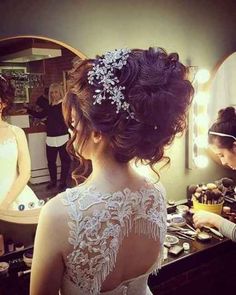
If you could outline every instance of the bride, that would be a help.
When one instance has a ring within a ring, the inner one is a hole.
[[[168,55],[163,49],[151,48],[147,50],[134,50],[122,49],[113,51],[95,59],[76,62],[71,77],[71,88],[64,100],[63,105],[65,119],[72,133],[68,148],[80,161],[80,173],[73,174],[81,177],[87,173],[85,158],[92,161],[92,172],[85,182],[60,194],[48,202],[41,212],[36,235],[32,268],[30,295],[58,294],[59,289],[62,295],[125,295],[145,295],[152,294],[147,285],[148,275],[161,267],[163,244],[166,232],[166,210],[165,197],[160,185],[142,177],[135,173],[130,162],[138,158],[152,167],[163,158],[164,148],[172,142],[176,134],[183,131],[185,126],[186,112],[191,101],[193,90],[191,83],[186,79],[186,67],[179,62],[177,53]]]
[[[4,116],[14,97],[14,90],[7,77],[0,75],[0,209],[2,210],[6,209],[15,210],[27,210],[39,205],[37,196],[34,193],[27,185],[27,183],[30,177],[30,157],[26,137],[24,132],[21,128],[9,124],[4,120]]]

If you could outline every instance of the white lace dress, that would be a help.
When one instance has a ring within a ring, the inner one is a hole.
[[[136,192],[126,189],[122,192],[118,192],[106,195],[98,193],[94,188],[86,189],[79,187],[68,189],[64,194],[63,201],[64,205],[68,207],[69,219],[69,243],[73,246],[73,250],[67,257],[65,262],[66,268],[60,292],[63,295],[96,295],[100,294],[109,295],[145,295],[152,294],[147,284],[148,276],[152,273],[156,273],[161,266],[163,245],[166,232],[166,206],[164,194],[162,190],[159,186],[147,183],[143,188]],[[131,280],[125,281],[117,287],[111,291],[105,292],[101,292],[102,284],[115,267],[118,251],[123,241],[124,237],[128,237],[131,232],[145,236],[156,241],[161,250],[158,258],[155,264],[144,274]],[[87,213],[90,208],[89,214]]]
[[[2,142],[0,140],[0,209],[1,207],[1,203],[5,198],[11,187],[17,177],[17,168],[18,150],[17,143],[15,135],[15,126],[9,125],[8,129],[11,128],[13,134],[12,137]],[[18,206],[22,203],[25,207],[25,210],[29,208],[29,203],[33,201],[37,207],[39,199],[30,188],[31,187],[26,186],[13,203],[10,205],[9,209],[14,210],[18,210]]]

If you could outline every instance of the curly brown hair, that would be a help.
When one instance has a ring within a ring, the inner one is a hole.
[[[217,139],[217,142],[220,148],[225,148],[230,150],[233,148],[235,140],[232,138],[235,137],[236,139],[236,109],[233,107],[227,107],[224,109],[219,110],[217,120],[212,125],[209,129],[208,141],[211,144],[215,143],[215,139]],[[221,134],[228,135],[230,136],[222,136],[211,134],[209,133],[211,132],[215,132]]]
[[[63,103],[63,107],[65,120],[69,128],[74,129],[71,125],[71,112],[73,108],[77,114],[76,123],[80,122],[83,130],[79,137],[75,132],[68,144],[68,150],[73,156],[79,160],[80,166],[74,177],[83,176],[88,173],[86,160],[81,156],[84,145],[88,139],[92,130],[99,131],[109,139],[111,149],[115,159],[119,162],[126,163],[133,159],[140,160],[144,163],[149,164],[154,171],[154,165],[159,161],[164,158],[164,148],[171,144],[176,134],[183,132],[186,126],[186,113],[191,102],[194,91],[193,87],[187,78],[187,69],[183,64],[179,62],[179,57],[177,53],[172,53],[168,55],[164,49],[158,48],[149,48],[148,50],[134,49],[130,53],[126,64],[119,70],[114,68],[114,73],[119,81],[119,86],[125,86],[123,93],[126,101],[129,103],[131,111],[135,114],[135,119],[127,117],[127,112],[123,110],[116,114],[116,107],[109,99],[105,100],[100,104],[93,104],[94,100],[93,96],[96,90],[101,89],[101,85],[95,80],[93,85],[88,83],[88,73],[92,68],[94,64],[98,64],[98,59],[101,58],[83,60],[75,64],[70,74],[70,82],[71,88],[66,95]],[[78,140],[80,147],[79,153],[76,153],[73,148],[73,141]],[[169,157],[166,162],[170,162]]]
[[[9,77],[4,75],[0,74],[0,102],[4,103],[7,106],[3,108],[2,115],[3,116],[5,116],[10,107],[12,106],[14,98],[14,88],[12,85]]]

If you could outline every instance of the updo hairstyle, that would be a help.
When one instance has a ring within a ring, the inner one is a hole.
[[[119,86],[124,86],[123,94],[126,102],[128,102],[131,110],[134,114],[134,118],[130,118],[125,110],[121,110],[118,114],[116,111],[116,107],[109,99],[103,100],[101,104],[94,104],[94,97],[95,91],[101,89],[102,86],[95,80],[93,85],[88,83],[88,72],[92,70],[93,64],[97,65],[99,57],[92,59],[83,60],[76,63],[70,74],[70,83],[71,87],[64,100],[63,107],[65,120],[68,126],[73,129],[71,125],[71,110],[74,109],[76,113],[76,120],[75,125],[80,122],[82,131],[79,135],[75,133],[68,145],[68,151],[80,161],[80,176],[85,172],[85,161],[81,155],[84,145],[88,139],[92,130],[99,131],[109,139],[110,144],[109,146],[116,160],[121,163],[126,163],[133,159],[140,160],[144,163],[149,164],[152,169],[154,165],[164,157],[164,148],[171,144],[176,134],[183,132],[186,126],[186,113],[191,102],[194,90],[191,84],[187,78],[187,68],[179,61],[179,57],[177,53],[172,53],[168,55],[164,49],[158,48],[150,48],[147,50],[135,49],[131,51],[127,60],[127,64],[122,67],[121,70],[114,69],[114,74],[119,80]],[[73,143],[77,136],[80,147],[79,153],[73,150]]]

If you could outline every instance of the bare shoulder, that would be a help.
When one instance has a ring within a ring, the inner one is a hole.
[[[65,220],[67,216],[67,212],[66,208],[63,204],[63,200],[65,193],[66,192],[63,192],[52,198],[44,205],[41,211],[40,216],[42,215],[45,219],[45,217],[49,217],[51,221],[56,221],[54,222],[60,221],[60,223],[64,220]]]

